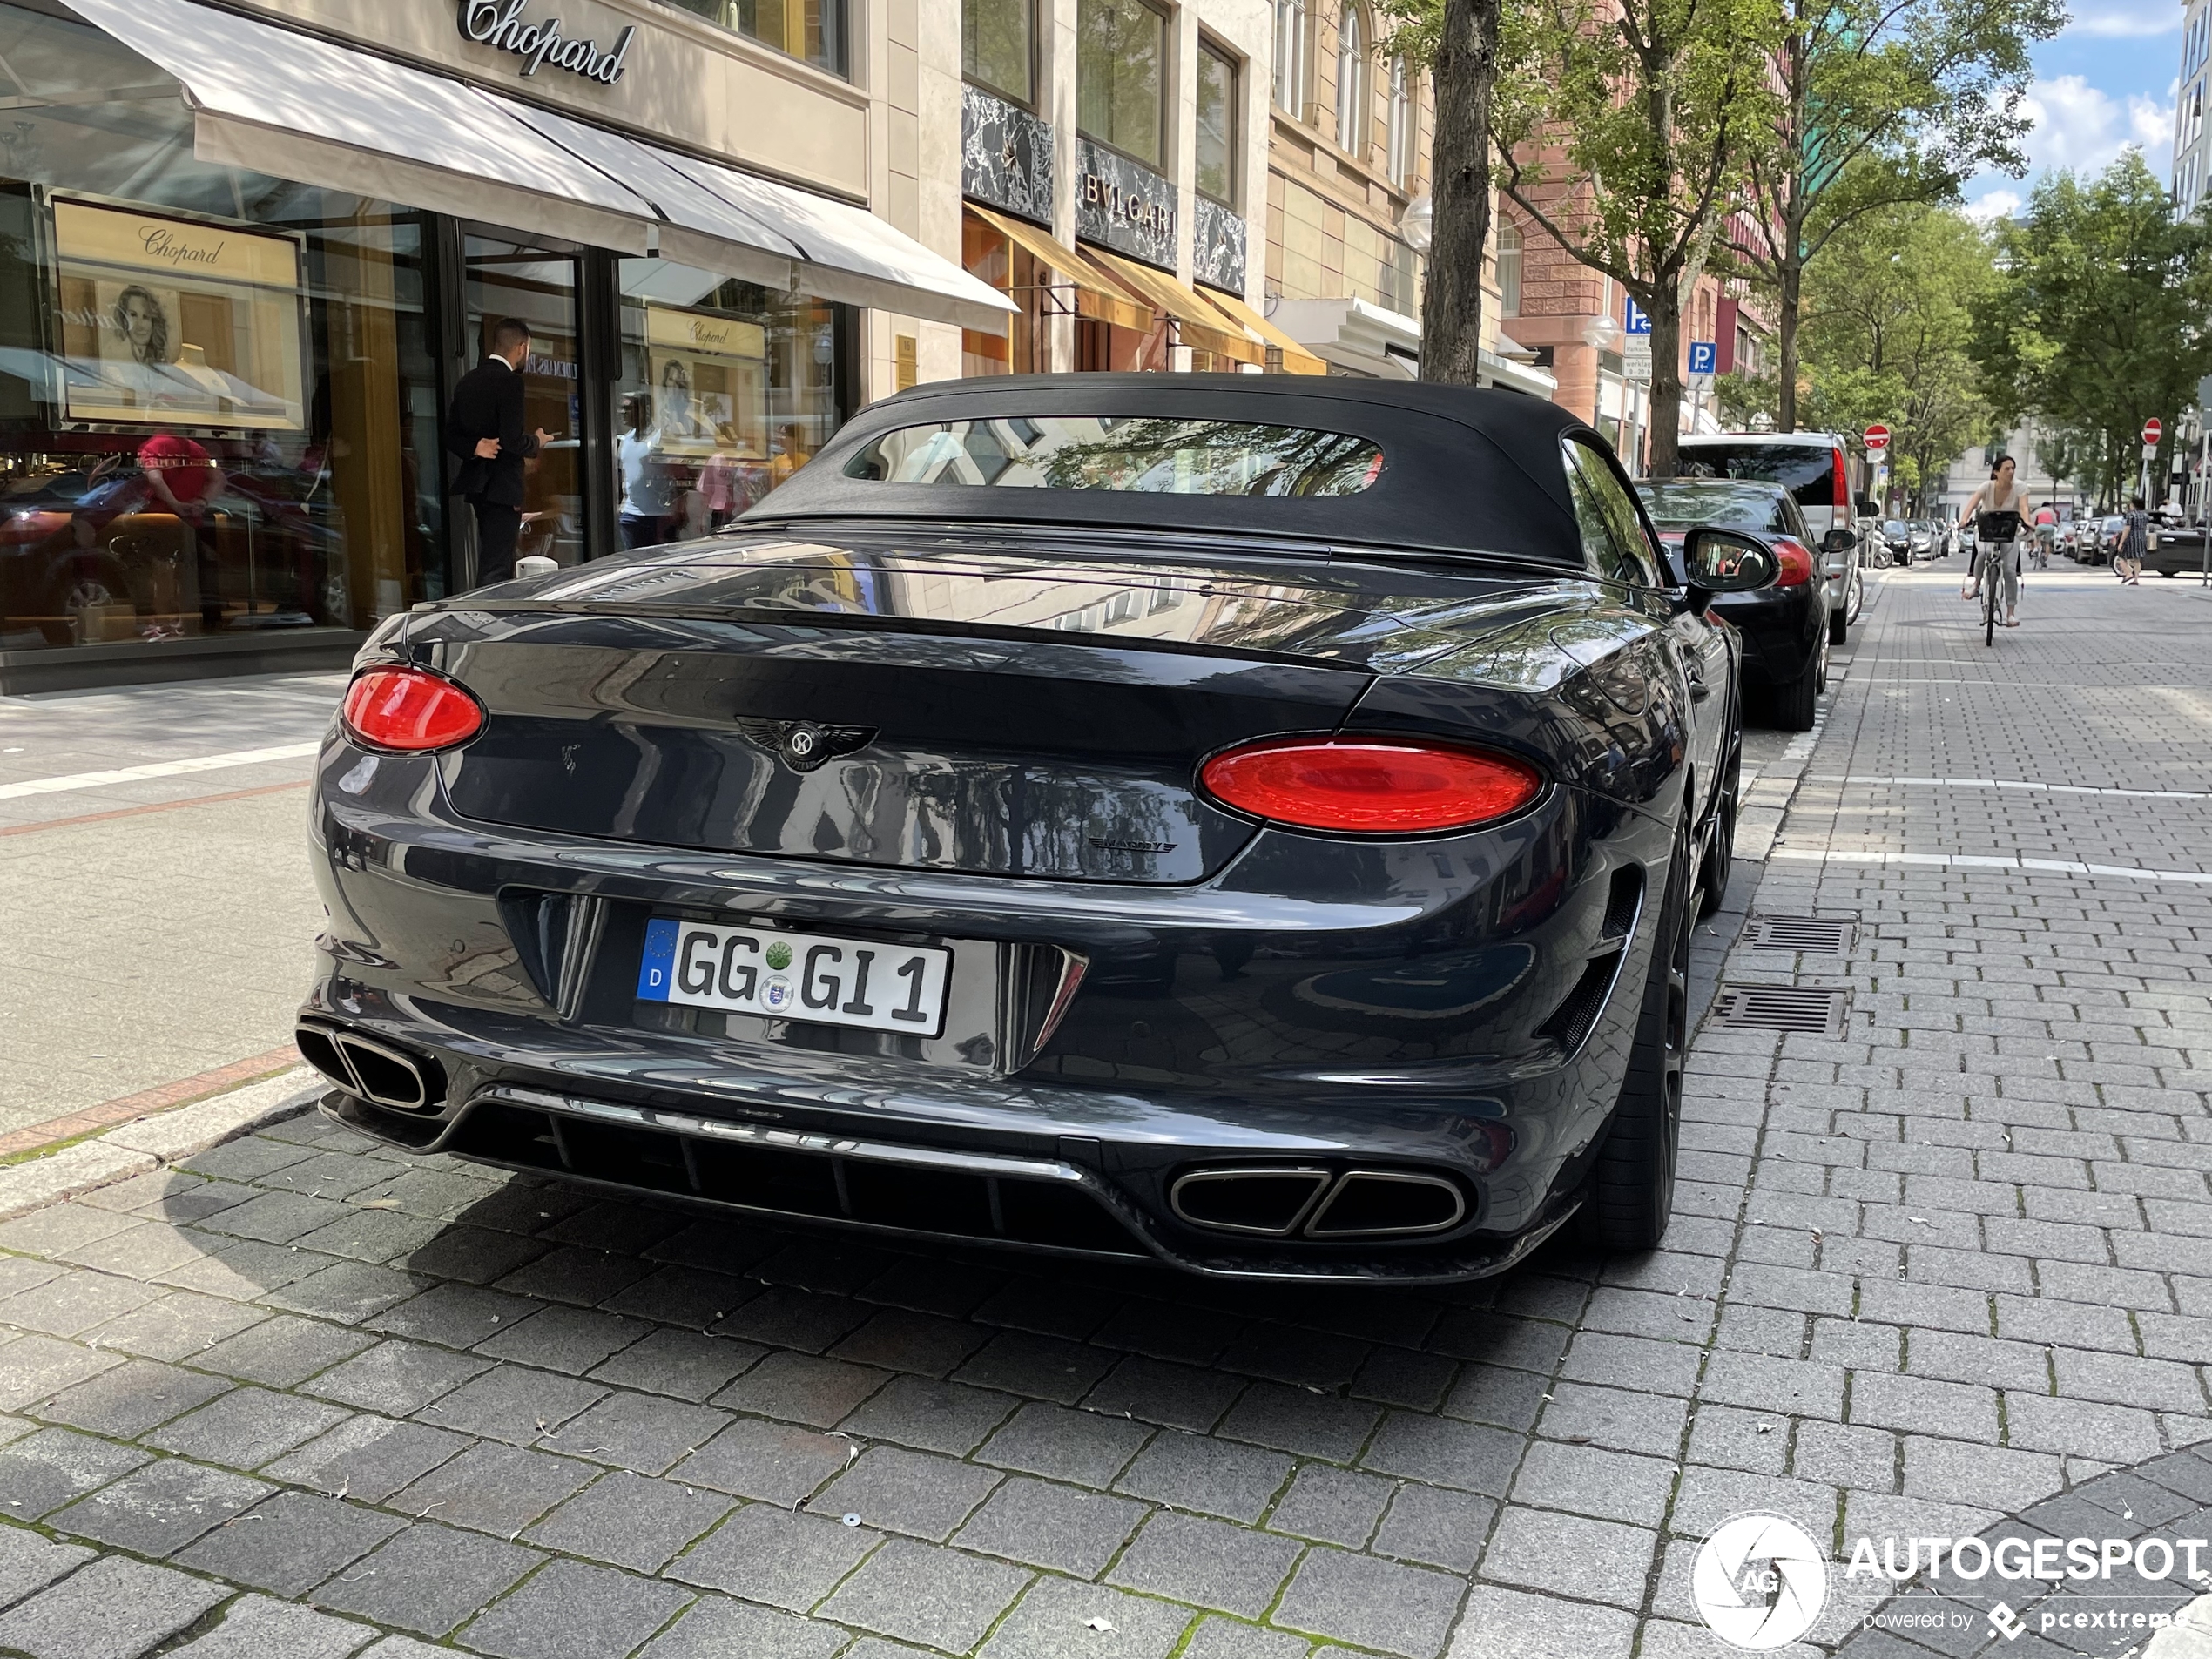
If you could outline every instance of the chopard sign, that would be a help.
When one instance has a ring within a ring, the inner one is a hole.
[[[516,54],[528,60],[519,72],[525,78],[548,64],[611,86],[620,78],[635,29],[624,26],[610,49],[603,51],[593,39],[563,36],[557,17],[530,24],[521,17],[527,0],[461,0],[458,14],[459,31],[469,40]]]

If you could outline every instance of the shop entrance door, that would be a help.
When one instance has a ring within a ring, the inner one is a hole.
[[[551,440],[543,452],[525,462],[525,498],[516,555],[550,556],[564,566],[581,563],[586,556],[587,470],[581,463],[583,419],[578,324],[581,261],[577,255],[487,234],[470,233],[464,238],[466,331],[474,363],[489,354],[492,330],[503,317],[521,318],[531,329],[529,354],[523,368],[526,395],[523,429],[543,428]]]

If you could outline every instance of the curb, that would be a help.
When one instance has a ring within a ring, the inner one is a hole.
[[[140,1119],[47,1155],[0,1170],[0,1219],[13,1218],[35,1209],[170,1165],[258,1128],[309,1109],[326,1086],[319,1076],[303,1064],[258,1082]]]

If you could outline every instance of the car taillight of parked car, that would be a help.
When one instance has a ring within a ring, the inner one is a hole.
[[[1831,451],[1832,465],[1833,505],[1842,516],[1838,523],[1848,523],[1853,503],[1849,489],[1844,451],[1839,448]]]
[[[1511,814],[1533,800],[1543,786],[1535,769],[1518,760],[1483,751],[1384,738],[1264,739],[1211,757],[1200,770],[1204,790],[1225,806],[1284,826],[1344,833],[1416,834],[1467,829]]]
[[[481,704],[465,688],[435,673],[412,667],[384,666],[368,669],[352,682],[343,701],[341,718],[347,734],[361,745],[387,752],[423,753],[456,747],[479,734],[486,718]]]
[[[1776,536],[1773,541],[1779,567],[1775,586],[1784,588],[1802,585],[1812,580],[1815,573],[1815,563],[1811,551],[1791,537]]]

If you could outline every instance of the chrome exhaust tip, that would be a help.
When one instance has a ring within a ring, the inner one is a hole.
[[[1443,1177],[1411,1171],[1352,1170],[1343,1176],[1305,1228],[1305,1236],[1314,1238],[1342,1239],[1420,1236],[1447,1232],[1462,1223],[1468,1211],[1464,1195],[1457,1184]]]
[[[1399,1170],[1356,1170],[1341,1173],[1319,1168],[1253,1166],[1202,1169],[1183,1174],[1170,1186],[1170,1205],[1179,1219],[1204,1231],[1332,1242],[1424,1237],[1446,1233],[1462,1224],[1470,1211],[1460,1184],[1442,1175]]]
[[[352,1032],[303,1024],[295,1029],[295,1042],[304,1058],[317,1070],[357,1097],[391,1109],[418,1112],[432,1109],[443,1096],[443,1076],[434,1062],[424,1061],[395,1046]]]
[[[1294,1231],[1330,1184],[1332,1175],[1324,1169],[1253,1167],[1200,1170],[1184,1174],[1170,1185],[1170,1205],[1177,1217],[1198,1228],[1255,1236],[1285,1237]]]

